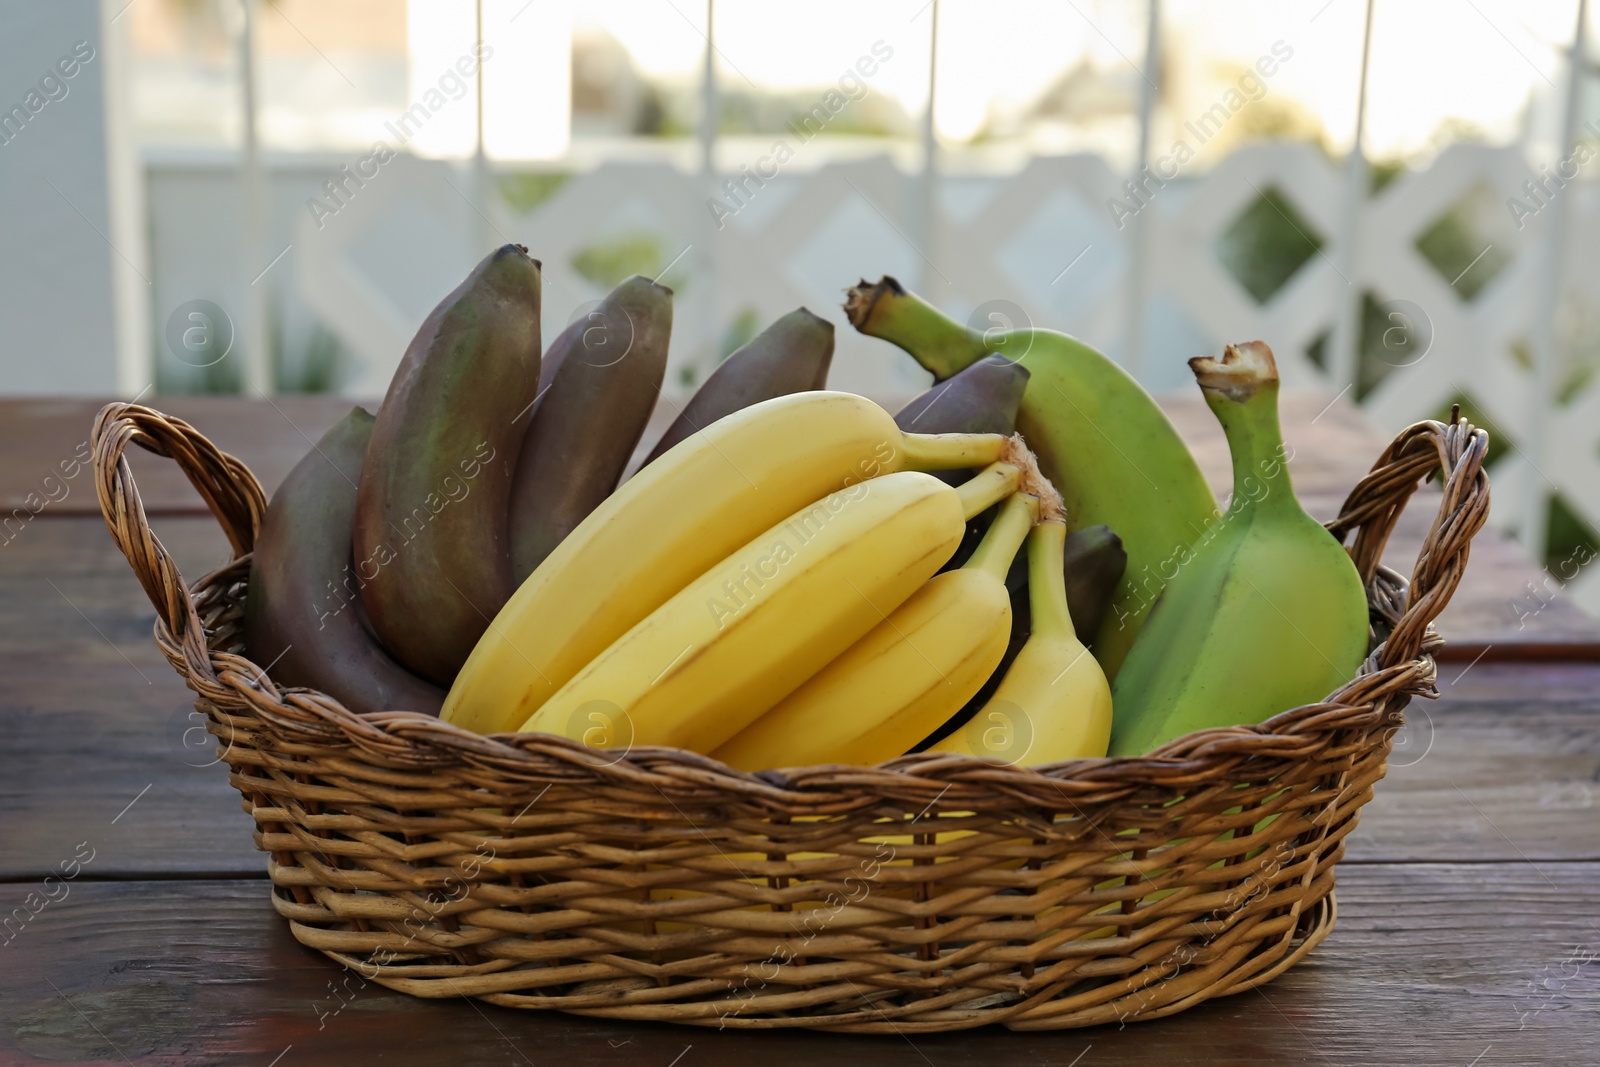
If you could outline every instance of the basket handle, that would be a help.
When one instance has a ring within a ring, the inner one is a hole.
[[[1326,525],[1330,532],[1343,543],[1352,529],[1358,532],[1349,550],[1365,586],[1371,587],[1379,573],[1382,553],[1404,507],[1424,479],[1439,473],[1442,487],[1439,510],[1420,550],[1409,585],[1388,638],[1378,653],[1378,667],[1387,668],[1418,658],[1429,627],[1449,601],[1464,573],[1473,536],[1483,527],[1489,513],[1490,488],[1483,466],[1489,435],[1460,416],[1459,406],[1453,406],[1449,424],[1431,420],[1415,423],[1400,433],[1346,498],[1338,518]]]
[[[174,459],[222,526],[237,559],[251,552],[266,509],[265,495],[255,476],[240,460],[216,448],[205,436],[185,421],[137,404],[113,401],[97,414],[90,439],[98,503],[115,542],[128,560],[162,622],[185,649],[192,664],[209,664],[204,631],[183,579],[167,550],[151,529],[134,479],[124,454],[130,443],[136,443],[148,451]]]

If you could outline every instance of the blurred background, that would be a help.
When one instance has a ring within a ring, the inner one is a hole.
[[[420,320],[491,245],[519,240],[544,262],[546,339],[627,274],[658,275],[679,293],[668,389],[683,394],[770,319],[803,303],[839,326],[833,385],[870,394],[907,395],[926,381],[910,360],[849,330],[839,309],[844,287],[888,272],[975,326],[1033,323],[1075,333],[1108,352],[1155,391],[1193,387],[1184,360],[1240,339],[1269,340],[1289,385],[1353,401],[1387,432],[1460,405],[1493,433],[1494,517],[1591,612],[1600,612],[1600,384],[1600,265],[1587,252],[1600,236],[1600,48],[1577,0],[811,0],[61,0],[45,4],[5,0],[0,17],[0,286],[7,318],[0,346],[0,390],[9,395],[336,394],[378,398]]]

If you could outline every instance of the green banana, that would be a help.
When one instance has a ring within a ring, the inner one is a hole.
[[[1355,674],[1368,648],[1368,609],[1360,577],[1345,548],[1299,505],[1292,489],[1278,419],[1279,382],[1272,352],[1263,342],[1229,346],[1221,360],[1201,356],[1189,361],[1208,403],[1227,434],[1235,486],[1229,508],[1178,561],[1178,568],[1134,643],[1113,686],[1112,756],[1138,756],[1197,729],[1256,723],[1284,710],[1320,700]]]
[[[245,646],[249,656],[279,684],[316,688],[359,713],[397,709],[437,714],[445,692],[397,665],[361,623],[358,584],[351,565],[350,532],[356,507],[357,486],[374,423],[373,416],[358,406],[325,434],[289,474],[272,497],[252,554],[244,623]]]
[[[521,245],[505,245],[489,255],[430,313],[404,355],[376,419],[359,488],[353,542],[362,599],[375,632],[393,656],[416,673],[442,684],[448,684],[513,589],[507,515],[513,472],[540,374],[540,266]]]
[[[651,415],[665,374],[672,320],[672,291],[636,274],[613,289],[590,315],[578,323],[586,327],[558,352],[559,369],[536,407],[522,443],[511,492],[509,519],[513,581],[519,586],[580,522],[615,489]]]
[[[648,454],[642,466],[647,465],[681,441],[720,418],[765,400],[797,392],[823,389],[834,349],[834,325],[802,307],[780,317],[760,334],[726,358],[699,387]]]
[[[1036,454],[1044,473],[1064,497],[1068,532],[1105,523],[1123,539],[1128,567],[1108,615],[1090,646],[1108,678],[1114,678],[1174,560],[1200,535],[1217,514],[1216,500],[1190,453],[1160,408],[1138,383],[1107,357],[1068,335],[1041,329],[979,332],[955,322],[887,276],[875,284],[864,283],[850,290],[845,311],[858,331],[896,343],[942,381],[993,351],[1025,365],[1032,373],[1017,417],[1017,428]]]

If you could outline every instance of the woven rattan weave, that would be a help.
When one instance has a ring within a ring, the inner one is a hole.
[[[1430,626],[1455,590],[1489,506],[1484,433],[1464,421],[1418,423],[1403,432],[1350,494],[1330,531],[1348,544],[1369,591],[1374,643],[1359,676],[1318,704],[1288,710],[1260,725],[1195,732],[1144,758],[1084,760],[1029,769],[955,756],[910,755],[876,767],[823,766],[747,775],[681,749],[599,751],[550,735],[477,736],[415,712],[356,714],[319,692],[279,686],[243,653],[240,632],[251,548],[266,505],[255,476],[186,423],[143,406],[115,403],[99,413],[92,437],[98,492],[105,519],[156,609],[155,640],[194,693],[269,859],[273,903],[299,941],[385,986],[424,997],[473,996],[507,1006],[725,1027],[800,1027],[905,1034],[1000,1024],[1016,1029],[1050,1029],[1154,1018],[1263,983],[1300,960],[1335,924],[1334,867],[1378,778],[1410,697],[1434,694],[1436,635]],[[230,539],[234,560],[187,587],[149,525],[124,453],[130,442],[178,462]],[[1402,507],[1436,473],[1441,491],[1426,496],[1439,509],[1409,582],[1378,562]]]

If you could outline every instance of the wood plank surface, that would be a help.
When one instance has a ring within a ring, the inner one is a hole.
[[[53,868],[69,835],[75,843],[94,833],[104,843],[98,863],[107,872],[149,874],[168,872],[264,873],[266,860],[250,844],[251,823],[219,765],[187,688],[159,652],[151,634],[156,615],[99,517],[52,520],[0,550],[0,716],[6,735],[0,750],[0,878]],[[168,516],[161,521],[162,539],[186,573],[199,574],[227,559],[228,547],[211,518]]]
[[[1600,665],[1490,664],[1440,666],[1439,700],[1414,700],[1407,712],[1407,726],[1396,736],[1390,768],[1349,841],[1346,864],[1421,859],[1451,862],[1534,860],[1600,860]]]
[[[93,480],[86,463],[74,477],[65,477],[75,457],[88,455],[87,443],[95,414],[112,398],[74,398],[52,399],[0,398],[0,509],[8,513],[28,505],[28,494],[36,493],[47,502],[38,516],[99,515]],[[189,422],[222,450],[243,459],[270,493],[319,437],[358,402],[331,396],[281,396],[268,401],[212,396],[143,397],[140,403]],[[151,513],[207,514],[204,503],[173,463],[134,448],[129,459],[146,508]],[[377,410],[374,402],[362,402],[370,410]]]
[[[1341,868],[1338,927],[1304,962],[1265,987],[1155,1021],[1049,1033],[1012,1033],[994,1027],[952,1035],[854,1036],[788,1032],[735,1032],[515,1011],[463,1000],[425,1001],[384,990],[295,943],[269,903],[263,882],[217,881],[96,883],[87,879],[97,862],[14,932],[0,968],[0,1059],[11,1065],[49,1062],[267,1064],[611,1064],[704,1067],[866,1062],[878,1067],[1022,1064],[1066,1067],[1278,1064],[1467,1066],[1593,1064],[1600,1007],[1600,864],[1370,865]],[[38,886],[0,886],[0,913],[11,913]]]

